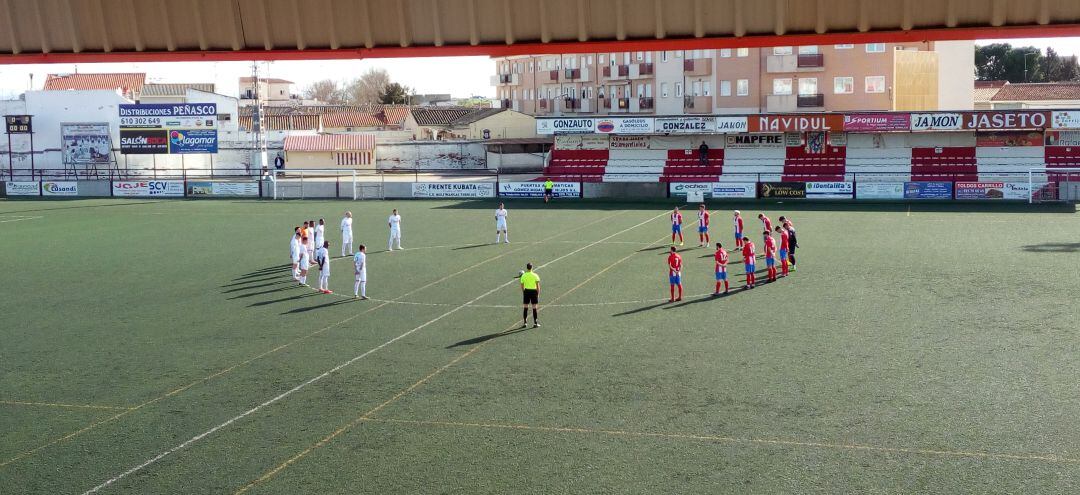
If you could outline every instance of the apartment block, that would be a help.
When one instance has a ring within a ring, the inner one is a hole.
[[[646,52],[590,53],[495,58],[496,73],[490,80],[503,107],[536,116],[613,115],[670,115],[913,110],[970,110],[973,104],[971,83],[974,66],[973,42],[919,42],[898,44],[882,43]]]

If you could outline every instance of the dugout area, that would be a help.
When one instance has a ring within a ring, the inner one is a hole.
[[[944,204],[712,203],[713,235],[728,245],[731,209],[742,209],[748,233],[757,228],[756,213],[792,216],[799,233],[798,270],[789,278],[712,300],[712,252],[695,246],[694,207],[685,208],[684,302],[665,304],[669,202],[633,203],[506,200],[512,244],[493,246],[495,201],[330,202],[134,201],[129,200],[0,201],[0,225],[0,249],[29,256],[5,257],[0,356],[0,493],[269,493],[1069,493],[1080,483],[1080,435],[1076,430],[1074,289],[1080,281],[1080,224],[1073,206]],[[331,297],[291,285],[286,266],[286,237],[303,219],[326,218],[332,254],[338,253],[336,226],[344,209],[353,211],[355,238],[369,246],[369,301],[352,301],[349,261],[332,260]],[[541,277],[541,328],[516,331],[521,313],[515,275],[530,260]],[[386,253],[386,217],[395,206],[402,212],[405,251]],[[741,256],[732,252],[732,289],[741,286]]]

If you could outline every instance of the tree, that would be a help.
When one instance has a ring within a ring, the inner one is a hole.
[[[409,102],[409,88],[398,83],[393,82],[385,86],[385,87],[379,96],[380,103],[387,104],[405,104]]]
[[[1045,80],[1049,82],[1074,81],[1080,79],[1080,67],[1078,65],[1076,56],[1065,57],[1061,57],[1052,47],[1048,47],[1046,54],[1043,58],[1042,71],[1045,76]]]
[[[1071,81],[1080,80],[1080,67],[1076,56],[1062,57],[1049,47],[1044,57],[1036,47],[1013,47],[1005,42],[975,47],[975,55],[976,75],[978,80],[1006,80],[1013,83],[1029,82],[1033,83]]]
[[[316,100],[323,103],[333,105],[340,105],[345,103],[345,94],[338,82],[326,78],[325,80],[317,81],[307,86],[303,91],[303,95],[305,99]]]
[[[356,79],[348,83],[344,89],[345,98],[349,104],[353,105],[374,104],[380,102],[380,97],[387,86],[391,84],[390,76],[386,70],[382,69],[370,69]]]

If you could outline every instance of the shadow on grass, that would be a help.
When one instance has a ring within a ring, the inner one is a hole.
[[[280,313],[283,315],[302,313],[324,308],[344,304],[348,304],[361,300],[359,299],[345,299],[340,298],[328,303],[293,309]]]
[[[242,280],[227,284],[222,285],[221,288],[225,288],[232,287],[254,283],[271,281],[280,279],[282,275],[275,275],[262,278],[254,278]]]
[[[227,298],[229,300],[233,300],[247,298],[256,296],[261,295],[270,294],[283,291],[288,290],[294,289],[300,287],[294,283],[289,285],[273,289],[237,295]]]
[[[527,327],[521,327],[514,329],[495,333],[460,341],[446,347],[446,349],[450,349],[464,346],[468,346],[481,343],[498,338],[507,336],[522,332],[528,329]]]
[[[284,264],[260,269],[244,274],[233,279],[233,281],[239,281],[246,284],[245,279],[246,279],[270,275],[290,270],[292,266],[291,264]]]
[[[1042,243],[1044,244],[1031,245],[1027,245],[1022,248],[1025,252],[1042,253],[1071,253],[1080,252],[1080,243]]]
[[[462,250],[480,248],[488,246],[490,246],[493,244],[475,244],[473,245],[469,245],[452,248],[452,250]]]
[[[618,313],[617,313],[612,316],[626,316],[643,312],[659,308],[670,303],[665,301],[647,306],[642,307]]]
[[[265,306],[273,304],[291,301],[313,296],[320,295],[318,292],[312,292],[274,300],[272,300],[255,302],[247,306],[250,307],[254,307]]]
[[[273,282],[252,285],[248,285],[241,287],[236,287],[222,291],[223,294],[250,290],[262,287],[268,287],[288,283],[295,284],[295,280],[289,279],[287,280],[280,280]],[[237,284],[231,284],[223,287],[229,287]],[[275,279],[279,277],[274,277]]]

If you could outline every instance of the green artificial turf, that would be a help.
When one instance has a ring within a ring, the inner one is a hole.
[[[698,248],[691,209],[687,214],[683,303],[668,304],[665,266],[668,202],[629,203],[508,201],[512,244],[494,246],[493,201],[304,202],[232,201],[0,201],[3,287],[0,310],[0,493],[82,493],[116,477],[101,493],[652,493],[1076,493],[1080,487],[1080,412],[1077,299],[1080,276],[1080,218],[1072,208],[966,204],[716,203],[713,236],[731,244],[730,210],[743,209],[748,231],[758,233],[757,211],[793,217],[800,235],[799,267],[792,277],[713,300],[711,250]],[[351,263],[333,261],[330,296],[292,285],[285,267],[291,228],[306,219],[326,218],[332,253],[339,254],[337,225],[345,208],[354,212],[356,240],[369,245],[369,301],[353,301]],[[518,331],[520,295],[514,277],[527,261],[540,266],[543,327]],[[405,251],[385,253],[386,217],[394,206],[402,211]],[[732,289],[741,286],[741,254],[732,253]]]

